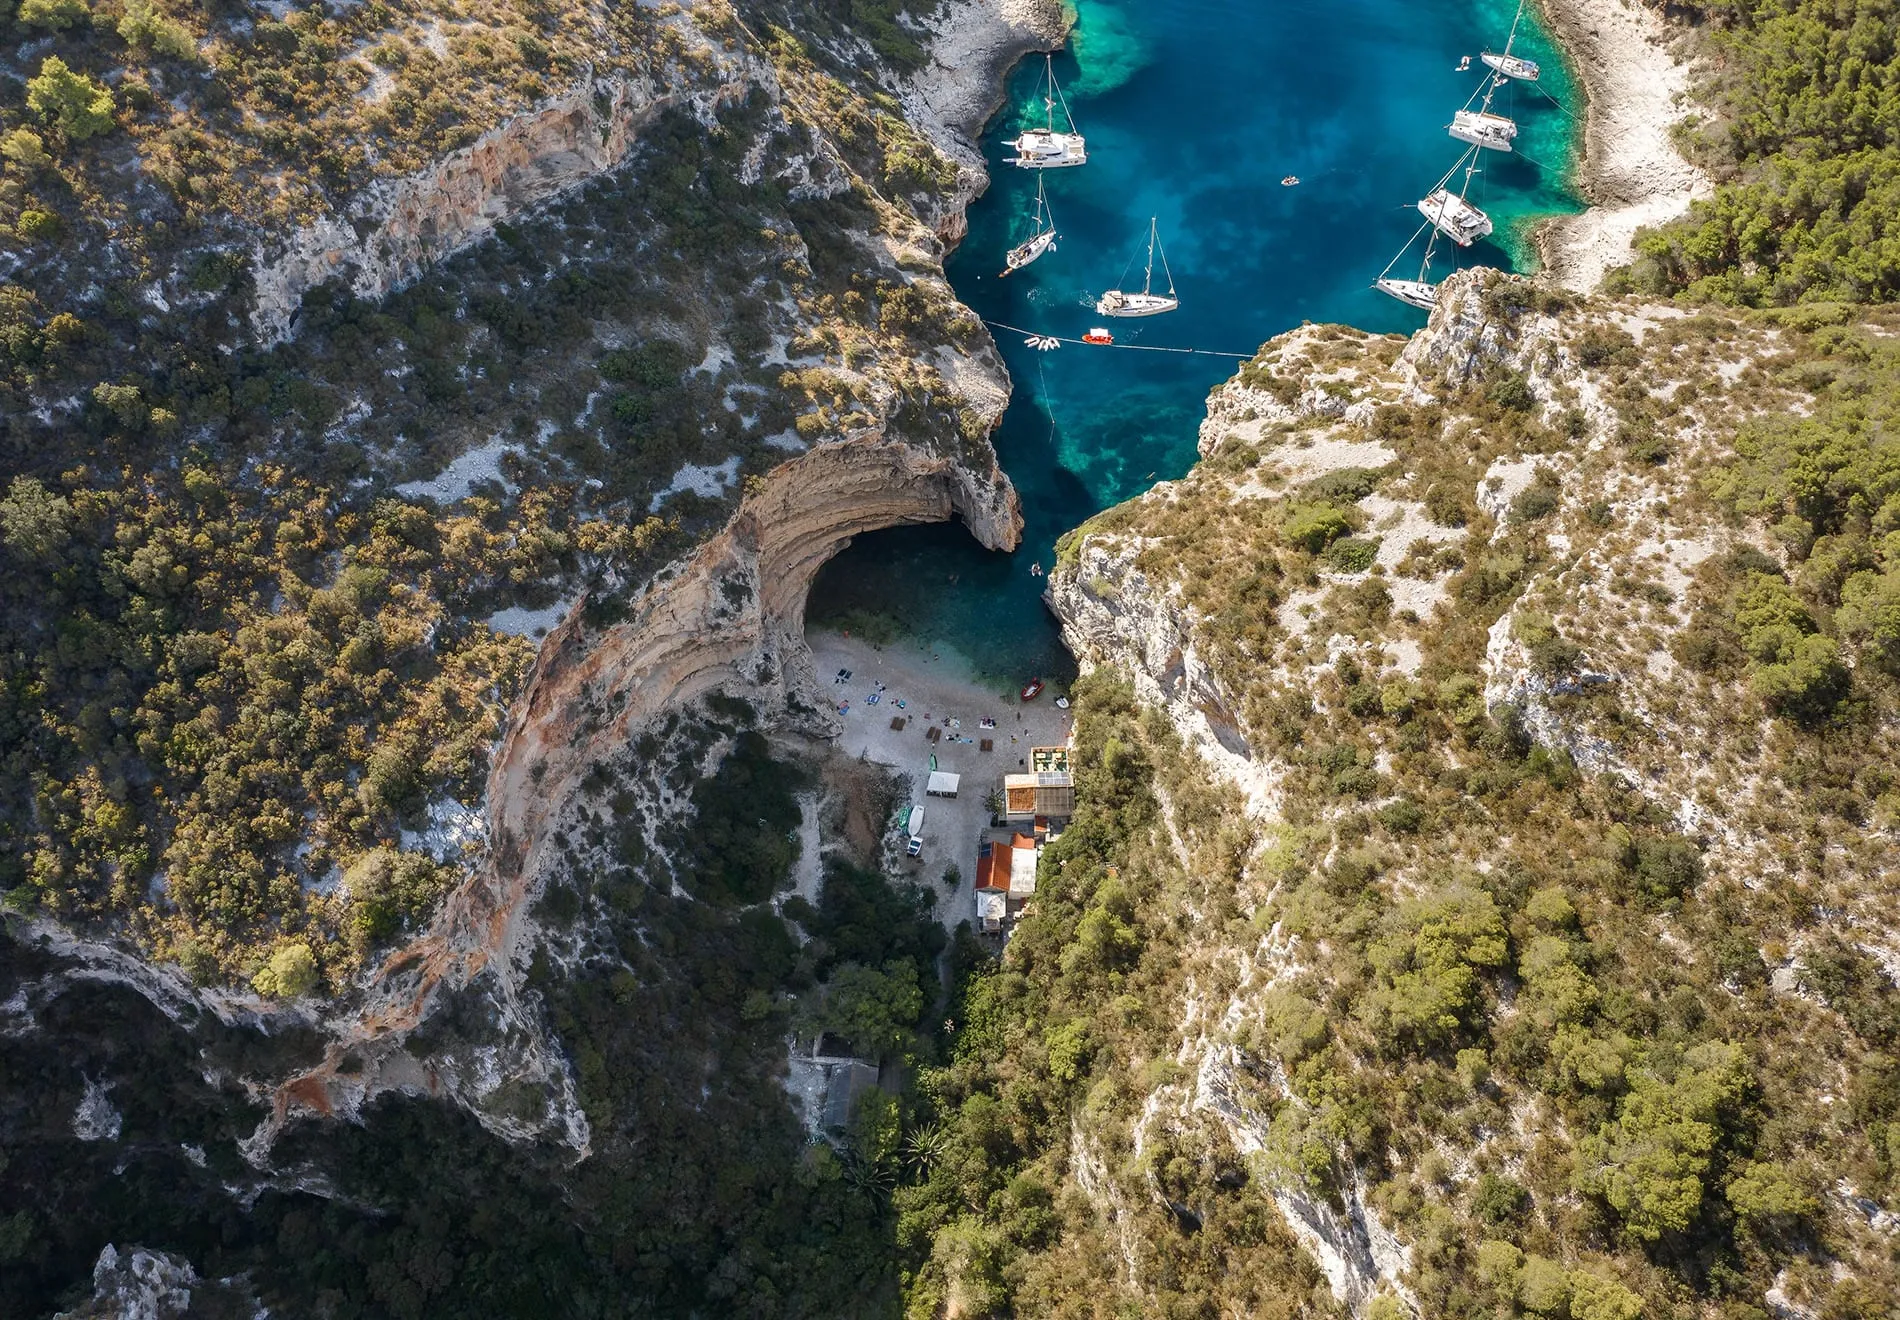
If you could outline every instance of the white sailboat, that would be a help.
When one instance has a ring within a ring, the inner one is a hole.
[[[1492,111],[1493,99],[1511,78],[1535,80],[1539,72],[1536,63],[1510,54],[1523,11],[1521,0],[1502,54],[1486,53],[1479,58],[1491,71],[1446,128],[1452,139],[1468,144],[1467,149],[1428,195],[1417,202],[1417,209],[1425,221],[1373,284],[1375,289],[1411,306],[1429,311],[1436,306],[1437,286],[1430,280],[1430,267],[1441,236],[1463,248],[1493,233],[1493,223],[1483,210],[1467,199],[1483,150],[1513,152],[1518,129],[1512,118]],[[1426,241],[1416,279],[1394,277],[1393,270],[1423,235]],[[1455,194],[1448,185],[1462,168],[1465,178]],[[1460,72],[1470,67],[1468,55],[1459,66]]]
[[[999,277],[1004,277],[1030,264],[1046,253],[1054,249],[1058,236],[1048,204],[1042,178],[1038,175],[1037,205],[1034,222],[1035,231],[1030,238],[1012,248],[1006,256],[1006,268]]]
[[[1537,81],[1540,75],[1540,67],[1536,61],[1511,55],[1507,53],[1482,53],[1480,57],[1484,63],[1506,77],[1523,81]]]
[[[1520,0],[1503,53],[1481,53],[1480,58],[1483,63],[1505,77],[1523,81],[1536,82],[1540,75],[1539,65],[1533,60],[1512,55],[1511,51],[1524,8]]]
[[[1436,306],[1436,285],[1429,280],[1430,269],[1439,235],[1438,231],[1429,222],[1420,226],[1373,284],[1375,289],[1411,306],[1428,311]],[[1395,278],[1391,272],[1421,236],[1428,236],[1416,279]]]
[[[1102,316],[1127,318],[1151,316],[1176,310],[1180,304],[1176,296],[1164,250],[1160,250],[1156,220],[1152,217],[1143,285],[1139,292],[1114,289],[1107,291],[1095,304],[1096,312]],[[1159,249],[1168,284],[1167,294],[1158,294],[1152,291],[1152,274],[1155,257]]]
[[[1045,127],[1024,130],[1016,139],[1004,143],[1017,154],[1005,161],[1023,168],[1046,169],[1080,166],[1087,161],[1085,136],[1075,131],[1073,118],[1053,74],[1052,56],[1046,56]],[[1063,110],[1067,131],[1057,131],[1054,124],[1054,110],[1059,102]]]

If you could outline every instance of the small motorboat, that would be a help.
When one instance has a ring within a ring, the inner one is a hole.
[[[1096,327],[1091,329],[1081,337],[1086,344],[1102,346],[1113,345],[1115,341],[1113,336],[1106,328]]]
[[[1044,681],[1039,677],[1031,679],[1021,690],[1020,695],[1021,702],[1027,703],[1034,700],[1044,689]]]
[[[1068,697],[1064,696],[1059,696],[1054,699],[1054,703],[1057,708],[1067,710],[1070,706],[1070,701]]]
[[[1290,174],[1283,177],[1280,182],[1283,187],[1297,186],[1300,182],[1299,176]]]

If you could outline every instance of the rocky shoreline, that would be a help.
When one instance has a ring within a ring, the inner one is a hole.
[[[1632,240],[1639,229],[1660,224],[1684,214],[1692,201],[1708,196],[1712,187],[1704,174],[1683,158],[1673,142],[1673,129],[1693,110],[1687,99],[1689,70],[1672,48],[1671,35],[1657,13],[1627,0],[1541,0],[1543,17],[1580,76],[1587,95],[1583,159],[1579,162],[1577,186],[1590,208],[1578,215],[1554,218],[1540,226],[1535,237],[1545,273],[1562,286],[1580,292],[1593,291],[1608,269],[1628,262]]]

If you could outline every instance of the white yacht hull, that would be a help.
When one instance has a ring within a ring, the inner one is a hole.
[[[1016,152],[1015,156],[1007,158],[1005,162],[1023,168],[1044,169],[1080,166],[1087,162],[1086,142],[1083,135],[1030,129],[1006,145]]]
[[[1429,311],[1436,306],[1436,286],[1424,281],[1382,278],[1375,282],[1375,289],[1414,307]]]
[[[1005,276],[1032,263],[1053,248],[1058,236],[1054,229],[1039,234],[1013,249],[1006,255],[1006,270],[1001,274]]]
[[[1441,188],[1418,203],[1417,208],[1424,218],[1459,246],[1466,247],[1493,232],[1493,225],[1488,216],[1479,208]]]
[[[1503,116],[1484,112],[1461,111],[1457,111],[1447,131],[1453,139],[1493,150],[1512,153],[1517,127],[1513,121]]]
[[[1536,62],[1519,57],[1486,52],[1480,56],[1483,63],[1497,72],[1514,79],[1525,81],[1537,81],[1540,75],[1540,67]]]
[[[1095,304],[1097,314],[1108,317],[1131,318],[1152,316],[1174,311],[1180,306],[1178,298],[1161,295],[1137,293],[1128,293],[1116,298],[1106,295]]]

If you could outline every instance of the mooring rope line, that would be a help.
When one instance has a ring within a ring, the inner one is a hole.
[[[1242,360],[1251,360],[1257,353],[1238,353],[1204,349],[1117,343],[1105,344],[1094,344],[1082,339],[1044,334],[992,320],[985,319],[985,324],[995,329],[1023,335],[1039,340],[1052,340],[1059,343],[1093,347],[1100,347],[1179,354],[1212,356]]]

